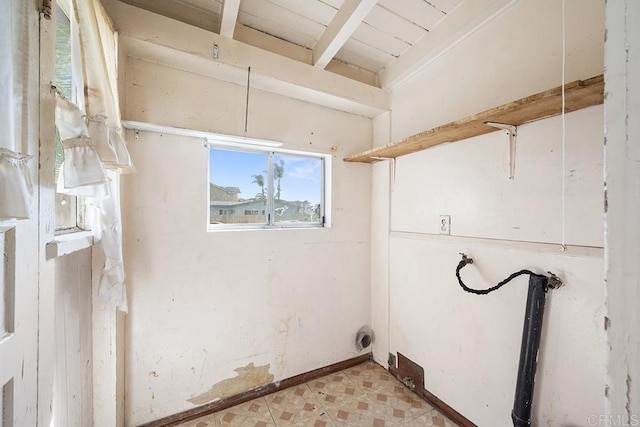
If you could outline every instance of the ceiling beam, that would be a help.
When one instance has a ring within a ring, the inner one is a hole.
[[[314,66],[320,68],[325,68],[344,44],[356,30],[376,4],[378,0],[345,0],[342,6],[337,12],[323,33],[313,49],[312,57]]]
[[[308,64],[312,64],[312,52],[311,50],[246,26],[237,23],[234,35],[234,39],[240,42],[265,50]],[[372,72],[338,60],[332,59],[324,69],[328,71],[369,85],[378,87],[377,74]]]
[[[102,0],[120,36],[121,44],[129,56],[246,86],[247,68],[251,67],[252,88],[269,92],[347,112],[372,117],[387,111],[390,105],[388,92],[377,87],[362,83],[262,49],[129,5],[117,0]],[[218,45],[218,59],[213,58],[213,44]]]
[[[205,10],[185,3],[173,1],[143,0],[122,0],[124,3],[186,23],[211,32],[220,33],[220,15],[211,10]],[[235,30],[232,38],[241,42],[291,58],[307,64],[312,64],[312,50],[273,36],[236,22]],[[370,71],[333,59],[325,68],[325,70],[374,86],[378,86],[377,75]]]
[[[239,11],[240,0],[222,0],[222,11],[220,21],[220,25],[219,34],[226,37],[233,38]]]
[[[307,64],[311,64],[311,50],[265,33],[247,26],[238,23],[235,28],[234,39],[240,42],[265,50],[302,62]]]

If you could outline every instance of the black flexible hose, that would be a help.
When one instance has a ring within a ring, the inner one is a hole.
[[[470,288],[464,284],[461,278],[460,273],[461,269],[467,265],[473,263],[472,259],[467,257],[466,255],[462,254],[462,259],[459,263],[456,269],[456,276],[461,287],[467,292],[479,295],[485,295],[496,290],[500,288],[515,278],[521,275],[525,275],[545,277],[532,272],[532,271],[524,269],[514,273],[509,276],[505,279],[494,286],[490,288],[486,289],[476,289]]]

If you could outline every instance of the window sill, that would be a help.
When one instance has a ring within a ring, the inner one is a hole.
[[[326,229],[331,228],[330,225],[314,224],[299,224],[275,225],[271,226],[259,225],[249,225],[227,224],[222,224],[218,225],[210,225],[206,228],[208,232],[217,232],[240,231],[274,230],[301,230]]]
[[[46,259],[53,259],[62,256],[91,247],[94,243],[94,237],[92,231],[79,231],[70,233],[62,234],[55,236],[54,240],[46,244]]]

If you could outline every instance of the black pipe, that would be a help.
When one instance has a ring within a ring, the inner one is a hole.
[[[516,388],[512,416],[514,427],[531,427],[531,412],[534,390],[535,377],[537,365],[537,359],[540,343],[545,304],[546,292],[550,283],[546,276],[531,274],[529,280],[529,285],[524,322]]]
[[[480,295],[486,295],[502,287],[520,275],[529,275],[529,286],[524,321],[516,389],[512,414],[513,423],[515,427],[531,427],[531,417],[538,353],[540,344],[546,294],[547,290],[559,288],[563,283],[557,276],[549,272],[549,276],[540,275],[528,270],[521,270],[512,274],[491,288],[483,289],[477,289],[471,288],[464,284],[460,272],[466,265],[474,263],[472,259],[461,253],[462,257],[456,269],[456,277],[461,287],[467,292]]]

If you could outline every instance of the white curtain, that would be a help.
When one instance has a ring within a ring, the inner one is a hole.
[[[80,42],[83,53],[84,76],[86,88],[86,109],[89,119],[89,130],[94,132],[92,136],[96,141],[98,149],[106,166],[126,172],[132,172],[132,166],[129,154],[122,133],[117,81],[117,36],[112,23],[101,4],[99,0],[72,0],[79,18]]]
[[[33,189],[27,164],[30,157],[26,155],[7,149],[0,147],[0,219],[25,219],[31,217],[31,204],[33,193]]]
[[[27,164],[32,156],[27,153],[22,153],[23,141],[22,123],[26,121],[23,108],[23,101],[25,97],[26,89],[23,82],[28,74],[26,56],[29,48],[27,35],[28,27],[24,19],[29,15],[25,12],[29,2],[1,1],[0,6],[0,162],[0,220],[13,219],[24,219],[32,217],[32,210],[33,188]],[[22,8],[23,14],[11,9]]]
[[[120,206],[119,174],[134,171],[122,132],[117,87],[117,36],[110,21],[99,0],[71,0],[77,18],[82,56],[82,69],[85,85],[85,112],[59,95],[56,104],[56,124],[63,142],[65,159],[59,179],[59,192],[74,195],[89,196],[88,209],[96,209],[97,224],[92,224],[92,228],[106,257],[100,281],[99,294],[111,300],[122,311],[128,311],[122,250],[122,230]]]
[[[64,162],[59,174],[57,191],[61,193],[79,196],[106,198],[110,193],[106,172],[98,152],[95,148],[96,142],[102,139],[90,137],[89,129],[85,121],[86,115],[75,105],[59,94],[56,99],[56,109],[55,114],[58,133],[63,145],[64,153]]]

